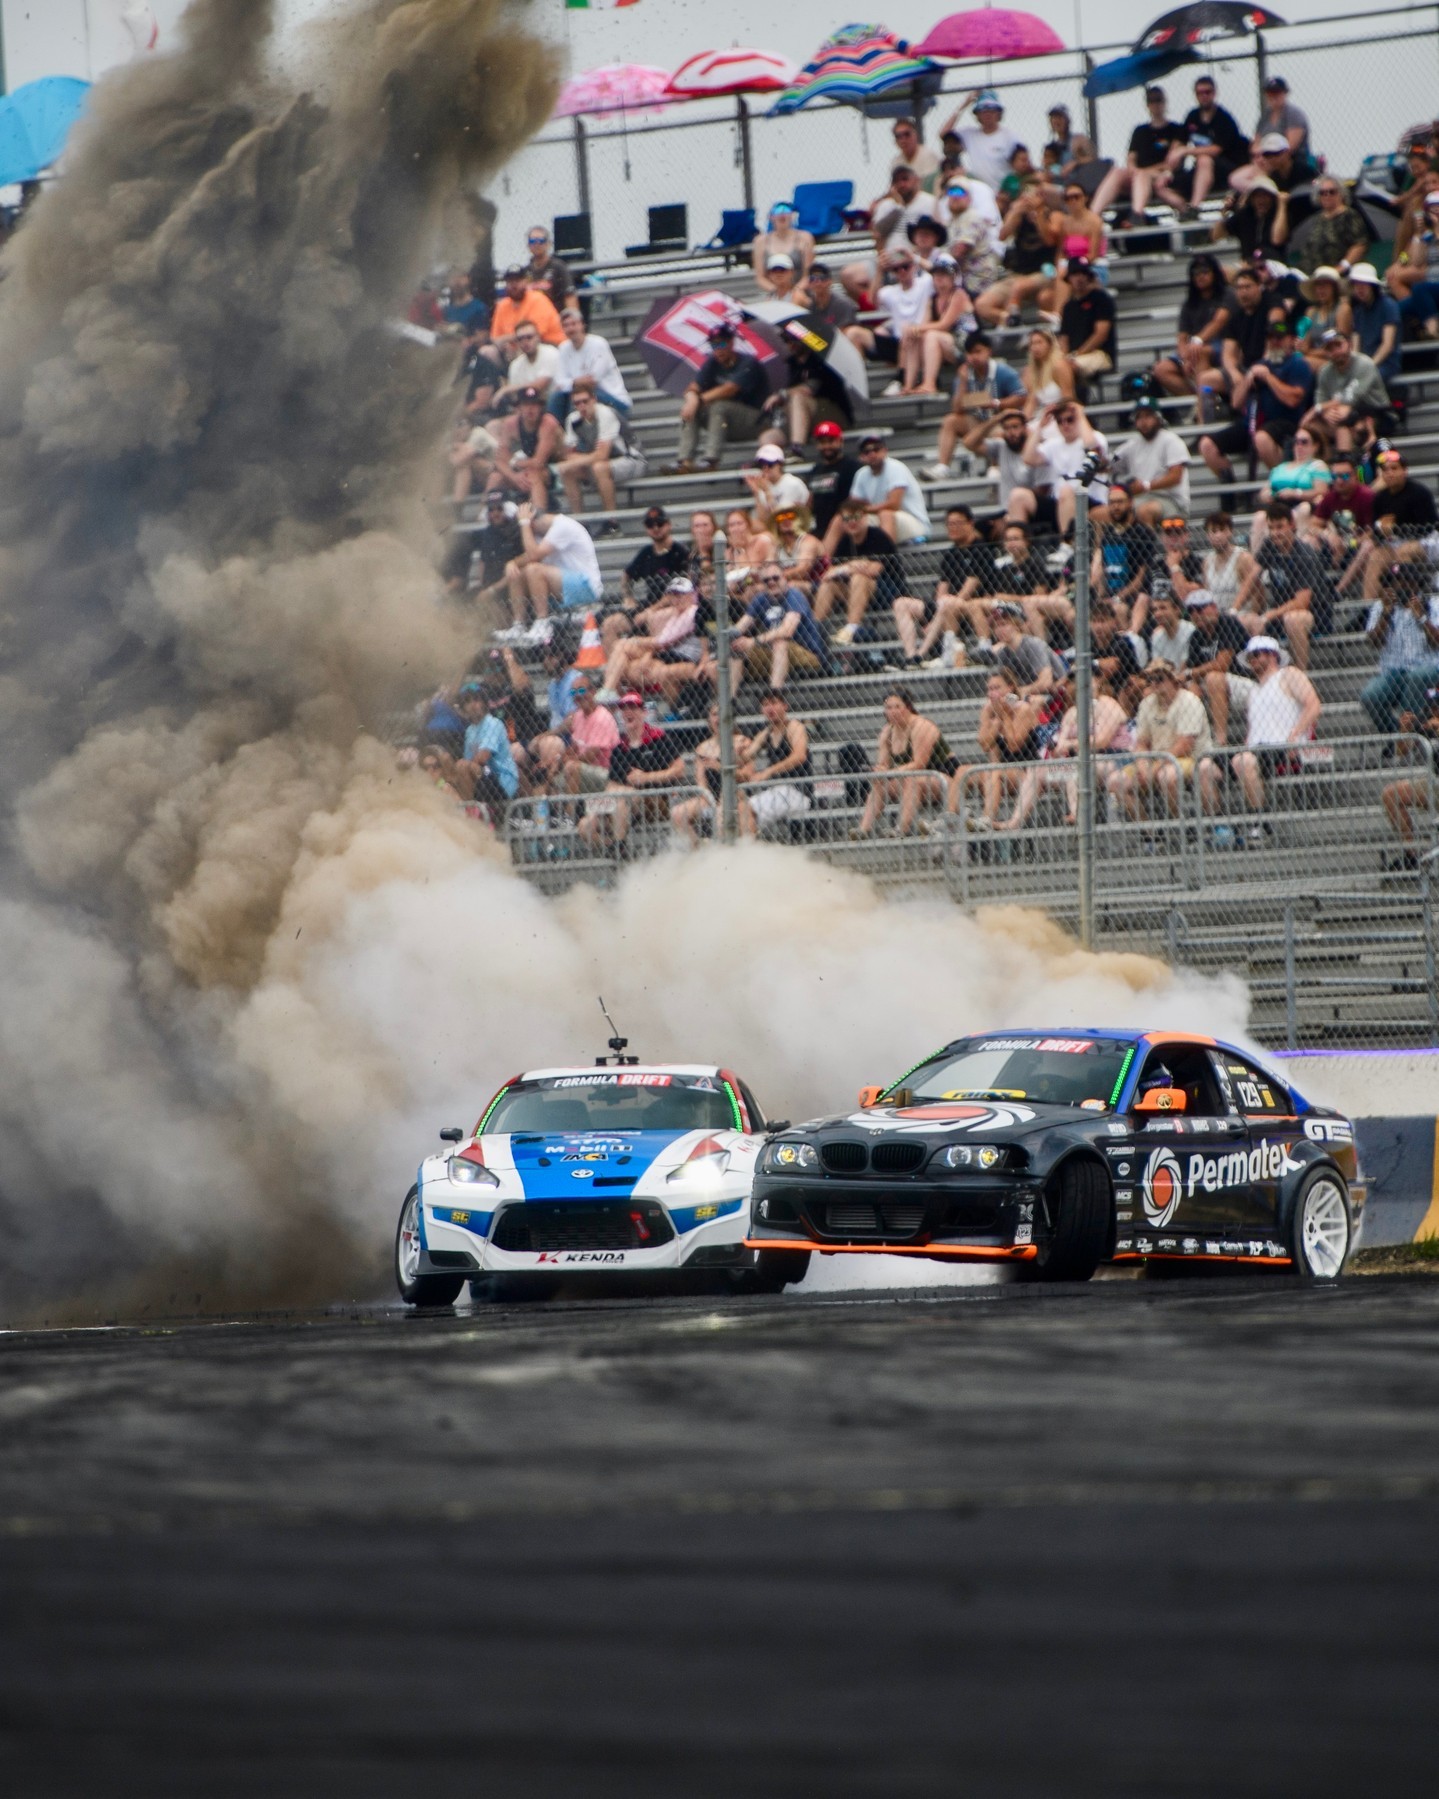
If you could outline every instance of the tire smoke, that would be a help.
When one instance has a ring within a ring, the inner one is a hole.
[[[395,762],[379,738],[387,708],[453,673],[475,646],[436,603],[425,498],[452,407],[452,366],[389,330],[436,246],[464,245],[468,192],[548,116],[557,84],[549,51],[507,24],[502,0],[379,0],[351,8],[324,36],[323,80],[307,88],[269,61],[269,0],[195,0],[179,48],[105,80],[57,182],[6,250],[0,303],[0,771],[12,824],[0,909],[7,1001],[0,1009],[0,1304],[8,1317],[302,1302],[374,1287],[401,1196],[440,1125],[472,1122],[495,1085],[521,1065],[588,1059],[600,1045],[599,990],[643,1057],[726,1061],[742,1071],[771,1112],[801,1117],[845,1103],[860,1080],[886,1078],[964,1028],[1031,1022],[1167,1023],[1237,1033],[1245,1012],[1238,984],[1198,982],[1140,957],[1086,956],[1047,921],[1017,910],[966,917],[945,903],[886,903],[864,882],[774,847],[661,859],[606,894],[540,899],[463,816]]]

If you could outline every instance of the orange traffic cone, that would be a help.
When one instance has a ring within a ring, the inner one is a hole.
[[[576,657],[574,666],[581,669],[604,668],[606,659],[595,614],[588,611],[585,618],[579,651]]]

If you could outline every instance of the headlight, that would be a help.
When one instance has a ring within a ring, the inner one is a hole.
[[[961,1144],[952,1145],[940,1152],[935,1159],[935,1166],[951,1170],[992,1171],[1005,1165],[1009,1154],[1008,1149],[1003,1146]]]
[[[796,1173],[817,1171],[819,1167],[818,1154],[814,1146],[808,1143],[781,1140],[768,1144],[760,1156],[759,1167],[762,1172],[775,1172]]]
[[[694,1158],[676,1167],[667,1175],[667,1184],[674,1184],[697,1190],[708,1190],[719,1186],[730,1161],[728,1153],[718,1152]]]
[[[449,1179],[453,1182],[464,1184],[481,1184],[497,1187],[500,1183],[496,1175],[483,1165],[460,1157],[450,1157],[447,1167]]]

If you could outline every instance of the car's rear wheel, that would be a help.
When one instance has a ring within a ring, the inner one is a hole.
[[[400,1294],[407,1304],[428,1307],[452,1305],[464,1284],[464,1275],[422,1275],[419,1271],[422,1249],[419,1230],[419,1196],[417,1187],[412,1187],[402,1207],[397,1227],[395,1245],[395,1272]]]
[[[1111,1194],[1107,1173],[1095,1163],[1081,1159],[1065,1162],[1052,1179],[1044,1200],[1051,1226],[1046,1238],[1039,1243],[1036,1259],[1020,1265],[1027,1279],[1044,1282],[1087,1281],[1092,1277],[1109,1246],[1111,1226]]]
[[[787,1286],[801,1282],[807,1273],[810,1261],[810,1252],[802,1250],[756,1250],[751,1266],[734,1277],[736,1288],[742,1292],[776,1294]]]
[[[1338,1172],[1328,1168],[1312,1170],[1301,1186],[1295,1200],[1290,1227],[1290,1248],[1297,1274],[1305,1282],[1323,1284],[1339,1279],[1352,1247],[1354,1221],[1345,1184]]]

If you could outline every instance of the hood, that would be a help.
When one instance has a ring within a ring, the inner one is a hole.
[[[827,1136],[857,1136],[911,1137],[921,1140],[1009,1140],[1053,1128],[1056,1124],[1098,1119],[1113,1113],[1028,1099],[948,1101],[899,1107],[880,1106],[811,1122],[803,1127],[804,1133]]]
[[[686,1131],[593,1131],[541,1134],[490,1134],[479,1141],[486,1161],[496,1172],[511,1165],[520,1178],[526,1197],[536,1199],[580,1199],[621,1197],[654,1172],[665,1172],[687,1160],[700,1144],[712,1142],[718,1149],[731,1147],[734,1133],[690,1129]]]

